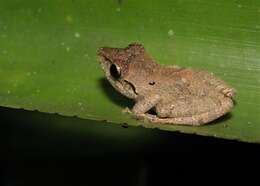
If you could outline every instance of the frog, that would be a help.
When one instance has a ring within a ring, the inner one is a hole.
[[[235,89],[222,80],[217,77],[211,72],[201,69],[195,69],[188,67],[181,67],[174,65],[167,66],[157,63],[147,52],[142,44],[137,42],[134,42],[123,48],[103,47],[97,48],[98,61],[104,73],[106,78],[114,88],[116,90],[128,98],[133,100],[134,104],[132,108],[125,108],[123,111],[131,114],[134,118],[158,124],[198,126],[209,123],[229,113],[234,106],[234,97],[236,93]]]

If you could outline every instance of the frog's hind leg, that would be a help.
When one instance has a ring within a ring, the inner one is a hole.
[[[200,78],[203,78],[203,81],[206,81],[209,85],[213,86],[217,90],[226,96],[231,98],[234,97],[235,93],[236,93],[235,89],[226,84],[225,82],[219,79],[215,76],[214,77],[213,73],[210,73],[206,71],[200,71],[199,74]]]
[[[135,116],[138,120],[139,119],[151,122],[151,123],[166,124],[186,125],[198,126],[201,125],[208,123],[222,116],[228,112],[233,106],[233,103],[231,99],[227,97],[222,102],[222,106],[213,110],[195,115],[191,116],[179,117],[168,117],[162,118],[164,117],[159,117],[156,115],[146,114],[148,113],[143,114],[139,114]]]

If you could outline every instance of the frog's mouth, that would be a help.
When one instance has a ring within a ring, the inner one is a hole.
[[[99,60],[102,68],[107,78],[112,86],[117,90],[124,95],[129,98],[134,99],[137,97],[137,94],[135,86],[130,82],[126,80],[122,77],[121,68],[117,65],[104,56],[100,56],[100,58]]]

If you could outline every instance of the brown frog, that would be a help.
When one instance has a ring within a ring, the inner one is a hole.
[[[117,48],[103,47],[98,49],[97,53],[99,57],[99,61],[107,79],[116,90],[129,98],[134,100],[135,104],[132,109],[125,109],[129,112],[136,118],[146,120],[150,122],[157,123],[193,125],[201,125],[212,121],[220,117],[230,111],[233,106],[233,97],[236,91],[224,82],[214,76],[213,74],[203,70],[199,70],[188,68],[183,68],[176,66],[162,66],[156,63],[145,51],[144,47],[138,43],[133,43],[125,48]]]

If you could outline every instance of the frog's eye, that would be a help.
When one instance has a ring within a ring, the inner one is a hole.
[[[115,79],[119,79],[121,75],[119,67],[118,67],[114,64],[113,63],[110,67],[110,72],[111,76]]]

